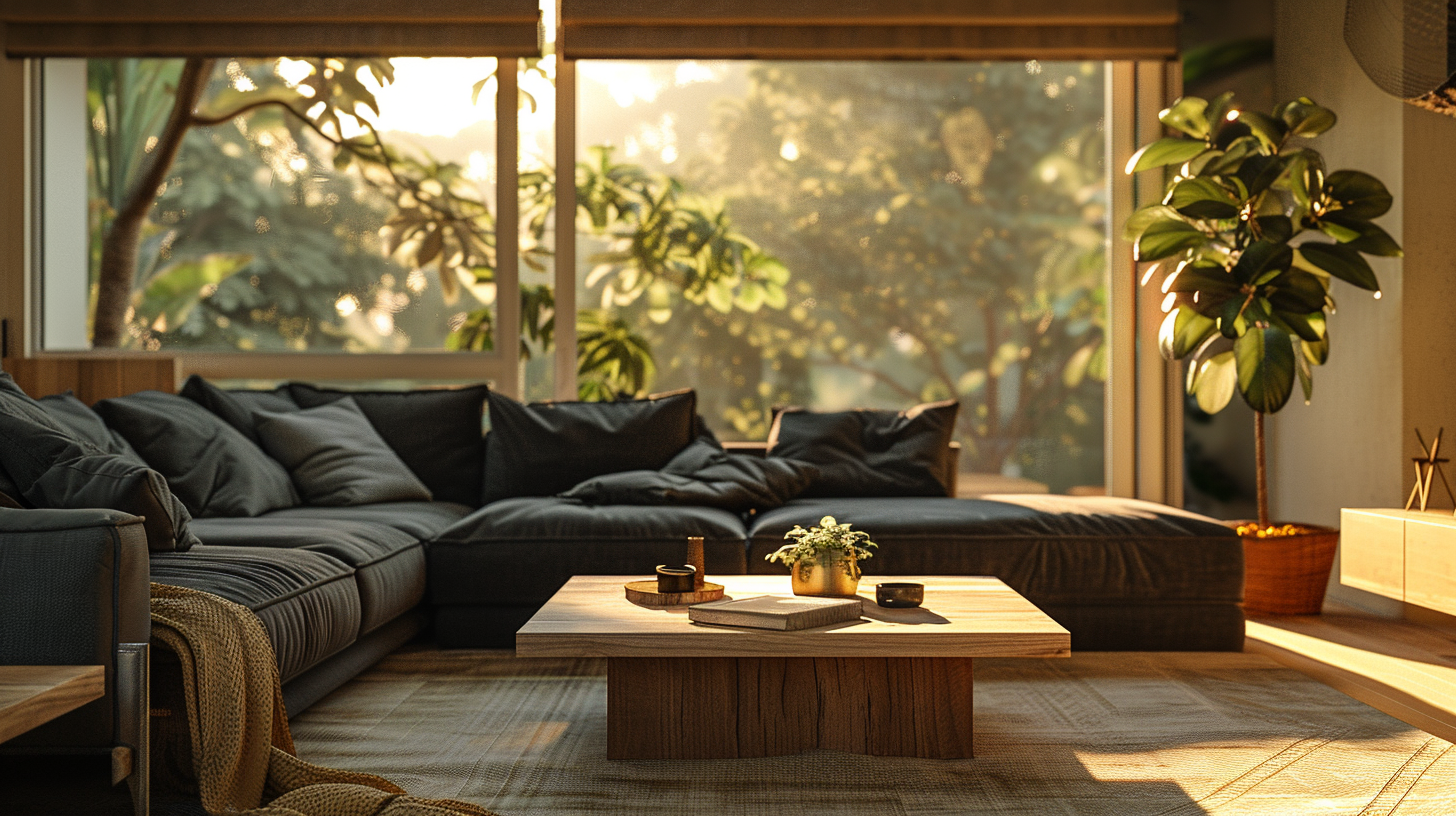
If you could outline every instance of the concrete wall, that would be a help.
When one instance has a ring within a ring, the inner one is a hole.
[[[1314,141],[1331,169],[1352,168],[1371,173],[1386,183],[1395,198],[1395,207],[1378,222],[1407,248],[1407,259],[1377,259],[1373,264],[1383,287],[1381,299],[1338,281],[1332,290],[1339,307],[1330,324],[1332,338],[1330,362],[1316,370],[1313,402],[1303,405],[1298,387],[1290,404],[1268,422],[1271,513],[1277,519],[1338,525],[1340,507],[1397,507],[1403,504],[1412,422],[1419,415],[1423,433],[1446,421],[1426,418],[1436,409],[1434,392],[1456,388],[1456,365],[1429,372],[1444,382],[1438,387],[1412,389],[1412,355],[1422,352],[1405,347],[1416,326],[1436,332],[1428,342],[1451,350],[1456,326],[1432,324],[1436,312],[1444,311],[1450,324],[1450,293],[1437,302],[1430,257],[1445,250],[1446,261],[1438,279],[1448,282],[1456,229],[1438,238],[1420,234],[1432,220],[1456,220],[1456,190],[1428,174],[1427,163],[1410,153],[1414,135],[1426,143],[1435,129],[1456,136],[1456,122],[1415,122],[1417,118],[1441,119],[1384,94],[1365,76],[1344,44],[1341,15],[1333,12],[1331,0],[1278,0],[1275,23],[1275,95],[1280,101],[1305,95],[1338,113],[1338,126]],[[1382,611],[1398,611],[1398,604],[1337,586],[1338,566],[1331,586],[1337,598]],[[1444,178],[1456,180],[1456,138],[1446,137]],[[1426,189],[1446,186],[1440,214],[1425,211]],[[1447,423],[1456,443],[1456,414]]]

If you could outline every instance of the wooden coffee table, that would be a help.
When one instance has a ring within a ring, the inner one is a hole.
[[[882,609],[873,602],[873,578],[861,582],[864,611],[862,621],[791,632],[704,626],[688,621],[685,607],[651,610],[626,601],[622,585],[638,576],[574,576],[517,634],[517,655],[524,657],[604,657],[608,659],[608,757],[614,759],[695,759],[776,756],[820,748],[875,755],[956,758],[972,756],[972,660],[977,657],[1067,657],[1070,653],[1070,633],[995,577],[896,576],[891,579],[925,583],[925,604],[919,609]],[[790,593],[788,576],[714,576],[731,598]]]

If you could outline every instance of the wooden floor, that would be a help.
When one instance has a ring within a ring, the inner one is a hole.
[[[1449,741],[1456,742],[1456,629],[1381,618],[1350,607],[1328,603],[1321,616],[1256,616],[1249,619],[1246,631],[1246,651],[1267,655],[1396,718]]]

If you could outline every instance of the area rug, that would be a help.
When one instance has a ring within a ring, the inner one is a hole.
[[[605,760],[605,683],[603,662],[514,659],[508,653],[419,649],[395,654],[293,720],[298,751],[319,764],[378,772],[418,795],[470,800],[509,816],[584,814],[738,815],[981,814],[1134,816],[1376,814],[1447,816],[1456,813],[1456,750],[1442,741],[1258,655],[1090,653],[1060,660],[978,660],[975,667],[975,759],[948,761],[872,757],[825,751],[780,758],[678,762]]]

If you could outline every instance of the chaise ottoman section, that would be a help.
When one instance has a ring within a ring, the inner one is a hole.
[[[784,569],[763,559],[783,544],[783,535],[795,525],[812,526],[827,514],[868,532],[880,547],[864,566],[868,581],[876,575],[937,574],[991,575],[998,577],[1072,632],[1073,650],[1241,650],[1243,646],[1243,554],[1241,540],[1231,529],[1208,517],[1149,502],[1121,498],[1042,495],[1005,495],[979,500],[944,498],[826,499],[798,500],[759,516],[751,525],[747,568],[754,573],[780,573]]]
[[[314,665],[349,646],[359,636],[360,602],[352,568],[327,554],[302,550],[201,545],[184,553],[154,553],[151,557],[151,581],[209,592],[243,605],[258,615],[275,649],[281,680],[285,683]]]
[[[684,506],[587,505],[575,500],[551,497],[506,499],[492,503],[454,524],[428,544],[429,599],[436,608],[435,637],[441,647],[511,647],[515,631],[574,574],[651,575],[658,564],[683,561],[688,536],[703,536],[707,574],[743,574],[746,531],[738,516],[719,509]]]
[[[366,635],[418,605],[425,594],[425,570],[423,546],[418,538],[395,528],[370,522],[339,519],[306,520],[284,517],[263,516],[243,519],[197,519],[192,527],[204,544],[260,550],[271,549],[296,549],[326,554],[352,568],[360,607],[358,635]],[[340,512],[353,508],[335,508]]]

